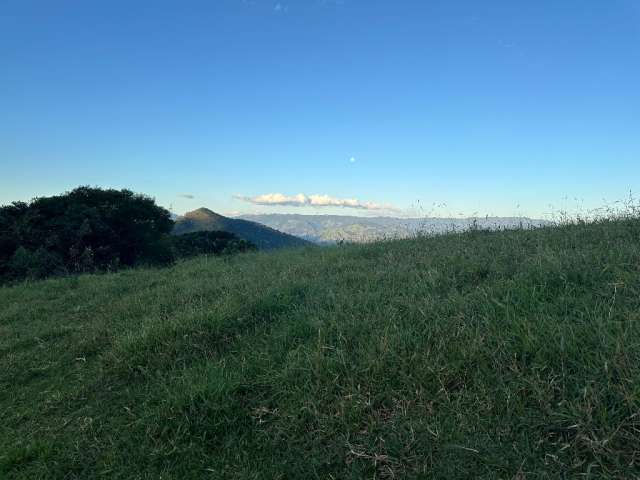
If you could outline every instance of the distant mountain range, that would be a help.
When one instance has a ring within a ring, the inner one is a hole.
[[[176,217],[173,233],[177,235],[199,231],[223,231],[232,233],[242,239],[250,241],[260,249],[265,250],[289,247],[309,246],[310,242],[286,233],[281,232],[262,224],[247,220],[229,218],[218,214],[206,208],[200,208],[181,216]]]
[[[523,227],[528,228],[544,226],[550,223],[546,221],[519,217],[442,218],[405,218],[383,217],[364,217],[329,215],[267,214],[242,215],[238,218],[265,225],[279,231],[316,243],[334,243],[339,241],[360,242],[366,242],[389,238],[405,238],[421,233],[428,234],[443,233],[451,231],[462,231],[468,229],[475,224],[479,228],[492,230]]]

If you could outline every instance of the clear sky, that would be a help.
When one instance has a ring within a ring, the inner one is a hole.
[[[524,215],[537,216],[562,208],[590,208],[640,193],[640,0],[240,0],[172,1],[1,0],[0,5],[0,204],[58,193],[80,185],[126,188],[149,194],[178,213],[204,206],[220,212],[282,212],[364,214],[405,213]]]

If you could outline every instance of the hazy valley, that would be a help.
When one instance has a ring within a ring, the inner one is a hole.
[[[316,243],[335,243],[341,241],[364,243],[378,240],[407,238],[420,234],[437,234],[463,231],[472,228],[495,230],[517,228],[529,228],[550,225],[549,221],[518,217],[425,218],[367,217],[335,215],[266,214],[254,214],[252,215],[242,215],[238,218],[262,224],[282,232]]]

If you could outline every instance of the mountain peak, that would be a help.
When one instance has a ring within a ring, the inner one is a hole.
[[[224,218],[223,216],[218,214],[207,208],[203,207],[184,214],[184,218],[199,219],[220,219]]]
[[[299,247],[311,244],[307,241],[278,231],[264,225],[246,220],[228,218],[203,207],[187,213],[176,220],[173,232],[176,235],[198,231],[224,231],[232,233],[242,239],[247,240],[257,245],[259,249],[269,249],[287,247]]]

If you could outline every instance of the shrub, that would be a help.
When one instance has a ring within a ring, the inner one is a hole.
[[[220,231],[199,231],[171,237],[176,256],[181,257],[190,257],[200,255],[220,255],[237,253],[254,250],[257,248],[250,242],[240,239],[232,233]]]
[[[169,238],[173,223],[167,210],[156,205],[152,198],[126,190],[121,190],[80,187],[61,195],[37,198],[30,203],[18,202],[0,208],[0,279],[39,278],[55,274],[117,269],[122,266],[132,266],[140,264],[166,264],[173,261],[173,252]]]
[[[59,255],[48,251],[44,248],[40,247],[34,252],[30,252],[21,246],[16,250],[9,263],[8,273],[10,278],[17,279],[27,278],[38,279],[44,278],[48,276],[65,274],[67,271],[62,260]]]

